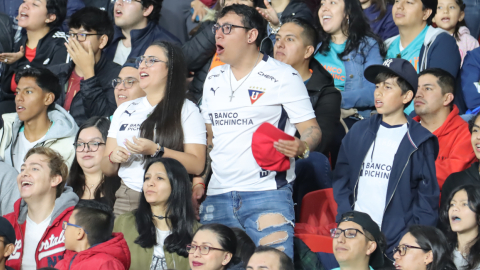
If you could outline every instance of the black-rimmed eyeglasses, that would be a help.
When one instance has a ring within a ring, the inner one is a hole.
[[[87,143],[79,142],[73,144],[77,152],[83,152],[85,149],[86,146],[90,152],[96,152],[99,148],[101,145],[105,145],[105,143],[93,141]]]
[[[373,241],[375,240],[370,239],[361,231],[357,229],[353,228],[348,228],[343,230],[339,228],[335,228],[330,230],[330,236],[333,238],[339,238],[342,233],[344,233],[345,238],[350,238],[348,239],[355,238],[357,235],[357,233],[360,233],[365,236],[368,240]]]
[[[408,249],[420,249],[425,251],[429,251],[426,249],[424,249],[420,247],[412,246],[403,244],[398,246],[393,249],[393,254],[397,254],[395,253],[399,252],[400,256],[404,256],[406,253]]]
[[[76,38],[79,42],[84,42],[87,38],[89,36],[93,36],[97,35],[100,36],[104,34],[95,34],[79,33],[69,33],[68,36],[72,38]]]
[[[204,245],[196,245],[190,244],[192,245],[187,245],[186,248],[189,254],[194,254],[198,247],[200,249],[200,253],[203,255],[207,255],[211,249],[212,250],[225,251],[224,249],[216,248]]]
[[[222,29],[223,34],[227,35],[231,33],[232,28],[241,28],[249,30],[253,29],[249,27],[235,25],[226,23],[222,25],[221,25],[217,23],[212,26],[212,30],[213,34],[216,34],[217,30]]]

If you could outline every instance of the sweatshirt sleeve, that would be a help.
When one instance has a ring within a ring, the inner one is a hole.
[[[50,65],[48,66],[66,63],[70,62],[69,61],[69,56],[66,48],[64,44],[66,41],[66,37],[64,32],[59,31],[55,34],[61,36],[65,36],[64,38],[62,37],[57,37],[58,40],[55,46],[55,50],[53,52],[52,58],[48,65]]]
[[[480,95],[474,83],[476,82],[478,83],[480,79],[480,47],[474,50],[467,53],[464,59],[463,65],[461,71],[461,84],[465,102],[469,110],[472,110],[480,106]]]
[[[337,128],[340,123],[340,115],[341,93],[335,87],[330,87],[323,90],[326,93],[322,95],[317,102],[314,109],[315,111],[316,119],[320,127],[322,134],[322,138],[320,143],[317,147],[316,151],[323,152],[328,149],[337,133]]]
[[[216,49],[215,41],[215,37],[211,29],[212,23],[208,22],[204,22],[200,27],[196,35],[195,35],[181,47],[184,54],[187,65],[188,70],[195,72],[203,68],[204,65],[215,55]]]
[[[333,176],[333,181],[332,185],[333,189],[334,197],[338,207],[336,221],[338,222],[344,213],[352,210],[351,206],[353,199],[353,191],[350,187],[350,172],[351,170],[348,157],[352,155],[347,154],[350,152],[349,145],[350,136],[353,136],[351,130],[344,138],[341,145],[336,164]]]
[[[432,45],[430,56],[428,54],[427,64],[426,68],[440,68],[448,72],[456,79],[460,69],[461,59],[460,53],[455,38],[446,33],[438,34],[438,36]]]
[[[16,170],[12,167],[6,164],[2,161],[0,164],[0,171],[2,171],[1,175],[0,184],[0,216],[13,212],[14,208],[14,204],[20,197],[19,191],[16,182],[16,178],[18,174]]]

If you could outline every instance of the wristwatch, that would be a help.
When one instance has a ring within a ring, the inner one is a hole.
[[[310,150],[307,142],[303,141],[305,145],[306,149],[305,147],[305,151],[302,155],[298,156],[298,158],[303,159],[305,159],[309,157]]]
[[[155,153],[151,155],[152,159],[154,157],[162,157],[164,153],[164,147],[159,145],[157,142],[157,149]]]

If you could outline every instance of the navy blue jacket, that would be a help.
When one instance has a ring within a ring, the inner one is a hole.
[[[389,258],[393,257],[392,248],[396,246],[411,225],[416,224],[435,226],[437,223],[440,191],[436,177],[435,164],[439,149],[437,137],[408,116],[408,130],[401,142],[395,155],[387,189],[387,197],[381,229],[387,239],[387,248],[386,253]],[[357,122],[343,139],[336,165],[333,178],[333,187],[334,197],[338,207],[337,223],[343,213],[353,210],[355,206],[359,176],[365,157],[375,139],[382,120],[382,115],[377,114],[368,119]]]
[[[163,41],[167,41],[176,44],[180,46],[181,44],[177,37],[166,30],[157,24],[153,22],[149,22],[146,28],[141,29],[131,30],[130,34],[131,36],[131,42],[132,48],[131,52],[127,58],[135,58],[139,56],[143,55],[146,50],[153,42],[158,40]],[[121,39],[126,39],[119,27],[115,26],[115,30],[113,39],[111,43],[104,51],[107,59],[113,61],[117,49],[118,43]]]
[[[480,107],[480,95],[477,89],[474,84],[476,82],[477,84],[480,80],[480,47],[466,53],[461,71],[461,83],[462,89],[466,104],[469,110],[474,110],[478,107]]]

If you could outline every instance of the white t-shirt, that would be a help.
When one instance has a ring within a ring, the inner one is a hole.
[[[151,106],[146,97],[142,97],[135,100],[126,102],[120,105],[114,113],[108,133],[108,137],[116,139],[118,145],[126,148],[123,142],[127,139],[133,142],[134,135],[138,138],[140,134],[140,126],[146,119],[156,106]],[[206,144],[206,127],[198,108],[192,101],[185,100],[182,108],[181,117],[184,136],[184,144]],[[142,190],[144,172],[143,155],[132,154],[127,162],[121,164],[118,173],[118,175],[128,187],[138,192]]]
[[[367,153],[363,163],[358,183],[358,187],[357,200],[355,204],[355,210],[369,214],[370,216],[378,225],[381,229],[384,210],[386,205],[386,198],[389,179],[392,168],[394,157],[397,152],[399,146],[408,129],[407,124],[392,126],[382,122],[379,129],[375,140]]]
[[[38,224],[37,224],[29,218],[29,215],[27,214],[24,245],[24,253],[22,259],[22,263],[21,270],[37,270],[36,264],[35,255],[38,245],[40,241],[51,221],[52,215],[48,216],[45,220]]]
[[[123,43],[123,40],[120,40],[118,43],[116,52],[114,58],[113,62],[114,62],[120,65],[123,65],[126,61],[131,52],[132,47],[127,48]]]
[[[23,160],[28,151],[41,141],[43,141],[46,135],[45,135],[37,141],[31,142],[27,140],[23,131],[20,131],[18,137],[18,142],[15,147],[14,156],[13,158],[14,164],[15,169],[19,172],[24,161]]]
[[[315,118],[315,115],[306,88],[302,79],[292,67],[265,55],[263,59],[253,70],[245,82],[246,77],[237,82],[231,71],[230,65],[226,64],[215,68],[210,71],[204,84],[202,106],[202,114],[205,122],[212,125],[214,146],[211,153],[213,174],[209,184],[207,195],[215,195],[233,191],[253,191],[274,190],[294,180],[295,176],[294,170],[295,166],[294,158],[290,159],[291,164],[290,169],[285,172],[266,171],[259,166],[253,156],[251,146],[253,134],[262,123],[268,122],[290,135],[294,135],[296,131],[295,124]],[[231,92],[239,87],[233,94],[234,98],[230,101]],[[232,89],[230,85],[230,76],[231,76]]]
[[[164,249],[163,250],[165,238],[166,239],[171,233],[170,231],[163,231],[156,228],[156,235],[157,245],[154,246],[154,252],[151,265],[149,270],[161,270],[168,269],[166,263]]]

